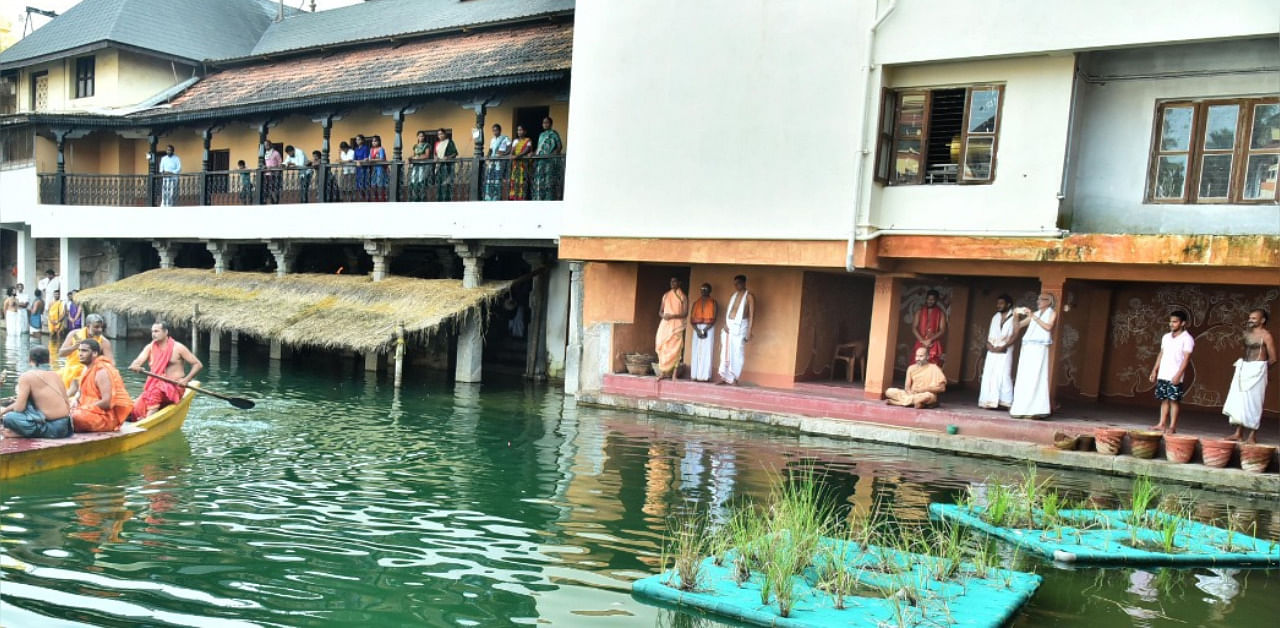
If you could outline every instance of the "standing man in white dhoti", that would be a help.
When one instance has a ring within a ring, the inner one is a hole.
[[[1021,344],[1019,360],[1010,413],[1014,418],[1031,418],[1040,419],[1048,417],[1051,412],[1049,370],[1049,348],[1052,342],[1052,330],[1056,322],[1054,297],[1048,293],[1038,296],[1036,312],[1031,312],[1027,307],[1021,307],[1014,311],[1019,320],[1017,326],[1026,328]]]
[[[1251,430],[1246,442],[1256,443],[1256,432],[1260,426],[1264,396],[1269,368],[1277,363],[1277,355],[1272,335],[1265,327],[1269,317],[1265,310],[1255,309],[1249,313],[1243,338],[1244,346],[1244,357],[1235,362],[1235,371],[1222,412],[1229,417],[1229,423],[1237,426],[1236,432],[1227,440],[1243,440],[1245,429]]]
[[[1015,325],[1013,313],[1011,312],[1012,298],[1005,293],[997,297],[996,306],[997,310],[991,321],[986,346],[987,350],[978,402],[979,407],[989,409],[1008,408],[1012,405],[1013,393],[1011,347],[1015,334]]]
[[[734,278],[735,293],[731,298],[726,309],[725,325],[721,333],[721,352],[719,370],[720,384],[737,385],[743,369],[745,356],[745,344],[751,339],[751,327],[755,319],[754,312],[754,297],[746,289],[746,276],[737,274]]]
[[[714,330],[718,315],[718,305],[711,295],[712,288],[709,283],[703,283],[700,290],[701,296],[691,305],[689,322],[692,332],[690,368],[691,380],[705,382],[710,381],[713,369],[715,337]]]

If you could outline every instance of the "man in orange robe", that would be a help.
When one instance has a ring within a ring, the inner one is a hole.
[[[718,316],[718,305],[711,295],[712,288],[708,282],[701,285],[701,297],[693,303],[690,315],[690,325],[694,334],[692,340],[690,367],[691,379],[704,382],[710,381],[713,370],[712,366],[715,340],[714,329]]]
[[[675,380],[676,371],[683,353],[685,318],[687,314],[687,297],[681,289],[679,280],[673,276],[670,280],[670,289],[664,294],[659,312],[661,321],[655,337],[656,351],[658,358],[658,370],[656,374],[658,379],[668,375]]]
[[[133,409],[133,403],[113,362],[102,354],[102,348],[95,340],[85,339],[79,343],[78,354],[81,364],[86,365],[85,374],[72,387],[72,395],[78,389],[80,396],[76,405],[72,410],[72,421],[75,432],[105,432],[118,430]]]
[[[167,324],[158,320],[152,325],[151,332],[153,342],[148,344],[130,365],[129,369],[135,372],[143,372],[142,364],[149,361],[150,372],[175,380],[186,386],[203,367],[202,362],[191,353],[187,347],[171,338]],[[149,376],[142,392],[134,402],[134,408],[130,420],[138,420],[146,417],[163,407],[179,403],[183,394],[182,387]],[[187,364],[191,365],[190,372],[184,372]]]
[[[916,349],[923,347],[927,350],[929,362],[938,365],[942,364],[943,345],[942,339],[947,330],[947,319],[946,314],[938,303],[940,296],[936,290],[928,290],[926,297],[925,305],[916,314],[912,330],[917,340],[913,348],[913,354]]]

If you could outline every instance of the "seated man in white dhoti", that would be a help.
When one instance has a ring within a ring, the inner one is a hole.
[[[1012,310],[1012,298],[1005,293],[996,298],[996,311],[990,323],[988,337],[986,341],[986,354],[978,404],[982,408],[990,409],[1007,408],[1011,406],[1013,395],[1013,384],[1011,366],[1011,347],[1015,334],[1015,325]]]
[[[1055,301],[1052,295],[1045,293],[1038,296],[1037,309],[1034,313],[1025,307],[1016,308],[1015,313],[1019,320],[1016,326],[1027,328],[1022,339],[1010,413],[1014,418],[1046,418],[1051,413],[1049,371],[1049,348],[1052,342],[1052,330],[1056,322]]]
[[[1235,362],[1235,371],[1222,412],[1229,417],[1229,423],[1237,426],[1236,432],[1227,440],[1245,440],[1244,429],[1250,430],[1246,442],[1256,443],[1256,432],[1260,426],[1264,396],[1269,368],[1277,363],[1277,356],[1273,338],[1265,327],[1269,317],[1265,310],[1255,309],[1249,313],[1243,338],[1245,356]]]
[[[718,305],[711,295],[712,287],[707,283],[703,283],[700,290],[701,296],[691,305],[689,321],[692,332],[690,375],[692,380],[704,382],[711,380],[715,340],[714,329],[718,316]]]
[[[750,330],[755,319],[754,298],[746,289],[746,276],[737,274],[734,279],[735,292],[731,298],[726,309],[725,325],[721,333],[721,351],[719,373],[722,384],[737,385],[743,369],[745,356],[745,345],[751,338]]]

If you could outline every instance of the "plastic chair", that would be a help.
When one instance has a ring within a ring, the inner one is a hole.
[[[865,380],[866,370],[866,349],[867,341],[860,340],[838,345],[835,349],[831,365],[831,379],[834,381],[837,363],[845,362],[846,378],[849,383],[853,383],[855,368],[861,377]]]

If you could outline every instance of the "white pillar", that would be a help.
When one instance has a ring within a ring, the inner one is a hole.
[[[455,381],[463,383],[477,383],[482,381],[483,328],[482,308],[478,307],[463,316],[459,326],[456,357]],[[464,288],[471,289],[478,288],[483,281],[483,268],[485,249],[484,245],[471,245],[460,243],[455,245],[455,251],[462,257],[464,266],[462,283]]]
[[[380,362],[380,354],[376,352],[367,352],[364,356],[364,370],[368,372],[377,372]]]
[[[274,339],[269,342],[269,359],[274,360],[280,360],[283,358],[284,350],[282,342],[279,340]]]
[[[293,246],[291,241],[285,240],[268,240],[268,247],[275,259],[277,276],[284,276],[292,272],[292,264],[296,258],[297,252]]]
[[[59,256],[60,264],[59,270],[60,290],[64,298],[70,291],[80,289],[81,240],[63,237],[60,240]]]
[[[547,360],[547,374],[549,378],[560,379],[564,378],[567,341],[570,295],[570,273],[568,264],[557,262],[549,270],[550,275],[547,288],[546,328],[545,333],[545,348]]]
[[[177,244],[168,240],[158,239],[151,242],[159,256],[160,269],[169,269],[174,268],[177,251]]]
[[[569,334],[565,365],[565,393],[574,395],[578,392],[583,343],[583,275],[584,263],[579,261],[569,262],[570,270],[570,301]]]
[[[395,247],[385,240],[366,240],[364,243],[364,249],[370,256],[373,262],[372,280],[375,282],[381,281],[389,275],[389,266],[391,259],[396,253]]]
[[[215,274],[221,274],[226,271],[227,263],[230,257],[234,252],[235,245],[225,241],[206,241],[206,249],[213,255],[215,265],[214,268]]]
[[[522,255],[535,274],[532,278],[529,298],[530,320],[526,335],[526,360],[525,377],[536,380],[545,380],[547,362],[545,348],[546,307],[548,276],[549,271],[546,267],[546,253],[540,252],[526,252]]]
[[[123,278],[122,244],[115,240],[105,240],[103,244],[103,251],[107,258],[107,271],[104,283],[112,283]],[[123,313],[107,311],[102,313],[106,327],[105,335],[110,339],[114,339],[127,337],[128,331],[128,316]]]
[[[209,334],[209,350],[210,354],[221,353],[221,343],[222,335],[221,331],[215,328],[216,329],[210,329]]]
[[[16,283],[24,284],[24,289],[29,296],[36,288],[38,280],[38,274],[36,266],[36,240],[31,235],[31,229],[28,225],[16,230],[17,250],[17,274]]]

